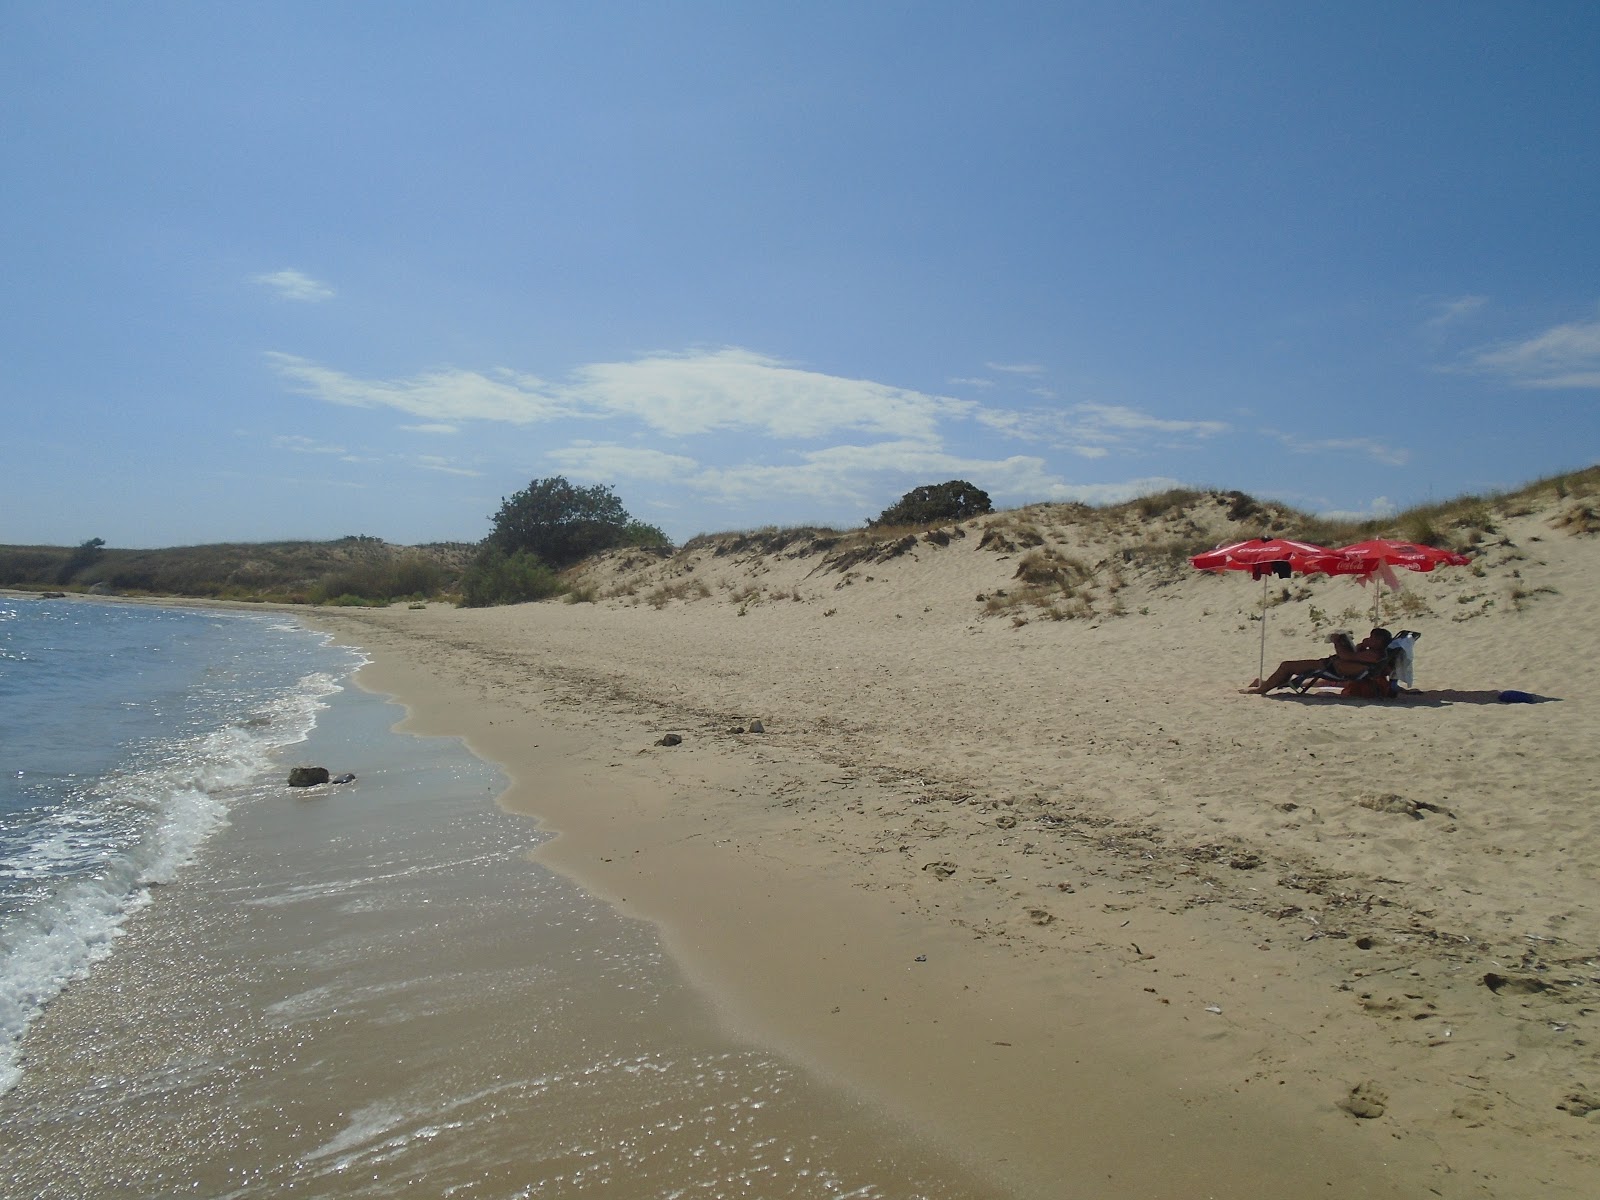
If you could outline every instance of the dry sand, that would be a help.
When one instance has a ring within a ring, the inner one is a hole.
[[[1019,510],[867,553],[788,534],[711,539],[665,560],[638,551],[613,556],[586,572],[596,603],[318,612],[316,620],[376,656],[362,680],[407,702],[419,731],[459,733],[516,781],[504,801],[560,833],[541,856],[629,913],[650,919],[732,1023],[913,1120],[1029,1196],[1585,1196],[1600,1192],[1600,756],[1586,664],[1600,645],[1600,541],[1556,525],[1564,507],[1500,513],[1472,568],[1404,578],[1403,610],[1385,623],[1421,631],[1416,697],[1392,702],[1235,694],[1257,672],[1260,587],[1242,576],[1204,577],[1139,550],[1178,534],[1239,532],[1197,511],[1141,526],[1061,506]],[[1272,584],[1267,661],[1316,654],[1332,627],[1363,629],[1372,597],[1348,579]],[[1049,609],[1019,600],[1019,573],[1072,582]],[[1499,704],[1504,688],[1552,698],[1539,704]]]

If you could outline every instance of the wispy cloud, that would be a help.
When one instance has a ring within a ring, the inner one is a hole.
[[[986,362],[985,366],[990,370],[1003,373],[1030,376],[1037,376],[1045,373],[1045,368],[1042,364],[1028,363],[1021,363],[1009,364],[994,362]]]
[[[1369,438],[1336,438],[1314,439],[1274,430],[1263,430],[1262,432],[1281,441],[1291,452],[1303,454],[1356,454],[1389,466],[1403,466],[1410,461],[1410,451],[1402,447],[1393,447]]]
[[[369,464],[385,462],[398,462],[408,467],[466,477],[479,477],[483,473],[475,469],[458,465],[455,460],[443,456],[431,455],[376,455],[353,452],[344,446],[321,442],[302,435],[274,435],[268,441],[274,448],[293,453],[327,456],[350,464]]]
[[[336,293],[332,287],[297,270],[291,268],[252,276],[252,282],[272,288],[281,299],[298,302],[314,303],[326,301],[334,297]]]
[[[390,408],[439,423],[482,420],[521,424],[582,415],[580,411],[550,392],[538,379],[502,371],[491,377],[477,372],[452,369],[436,371],[398,380],[365,380],[288,354],[268,352],[268,361],[297,391],[329,403],[362,408]]]
[[[1178,484],[1167,477],[1073,485],[1037,454],[957,454],[946,447],[953,425],[964,422],[1005,438],[1041,443],[1091,459],[1158,448],[1186,448],[1231,430],[1225,421],[1164,418],[1127,406],[1087,403],[1018,411],[866,380],[824,374],[739,348],[723,348],[583,365],[557,383],[504,368],[486,372],[449,368],[401,378],[365,379],[282,352],[269,355],[271,366],[298,392],[331,404],[402,412],[421,420],[401,427],[411,433],[447,433],[472,420],[525,426],[579,420],[601,427],[615,421],[633,437],[574,438],[566,427],[541,457],[551,468],[578,480],[660,485],[725,506],[759,510],[776,497],[805,499],[821,511],[875,511],[886,497],[934,479],[971,478],[998,498],[1112,502]],[[426,469],[470,474],[444,458],[419,460]],[[725,456],[728,436],[750,435],[731,462]],[[1023,364],[1003,368],[1029,382],[1041,369]]]
[[[503,369],[490,374],[452,368],[390,381],[361,379],[289,354],[269,352],[268,361],[302,393],[341,405],[372,408],[386,407],[439,422],[480,420],[527,424],[564,418],[632,417],[659,433],[677,436],[743,430],[792,439],[819,438],[845,429],[895,437],[934,439],[941,418],[969,414],[974,403],[873,382],[804,370],[775,359],[734,348],[678,355],[659,354],[629,362],[598,363],[578,367],[563,384]]]
[[[693,480],[701,468],[695,459],[651,449],[604,443],[580,441],[549,453],[545,457],[561,471],[578,479],[599,480],[625,479],[662,483],[680,483]]]
[[[465,477],[478,477],[482,475],[480,471],[455,465],[452,460],[437,456],[425,456],[419,456],[414,460],[416,465],[422,469]]]
[[[361,456],[353,454],[345,447],[321,442],[303,435],[278,435],[271,438],[271,444],[279,449],[296,453],[334,456],[349,462],[365,461]]]
[[[1483,310],[1488,305],[1488,298],[1480,295],[1464,295],[1459,297],[1433,301],[1431,305],[1433,311],[1424,323],[1431,329],[1437,331],[1462,321]]]
[[[1502,378],[1516,387],[1543,389],[1600,388],[1600,318],[1559,325],[1532,337],[1479,351],[1469,360],[1468,369]]]
[[[1226,433],[1231,427],[1225,422],[1206,420],[1178,420],[1158,417],[1124,406],[1083,403],[1059,410],[1025,410],[985,409],[975,419],[993,430],[1024,440],[1040,441],[1085,458],[1104,458],[1117,451],[1129,451],[1152,439],[1172,448]]]

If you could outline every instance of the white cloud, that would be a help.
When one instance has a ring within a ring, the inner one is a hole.
[[[953,386],[962,386],[983,389],[991,389],[996,386],[994,380],[978,377],[952,377],[947,382]]]
[[[1319,511],[1318,515],[1329,520],[1354,522],[1375,519],[1383,519],[1394,515],[1398,510],[1396,505],[1387,497],[1380,496],[1374,498],[1365,510],[1327,510]]]
[[[574,371],[575,383],[563,392],[590,411],[632,415],[660,432],[673,435],[698,434],[721,430],[750,430],[788,438],[815,438],[845,429],[903,437],[934,438],[940,417],[962,414],[974,408],[972,403],[877,383],[802,370],[775,359],[732,347],[716,351],[679,355],[656,355],[632,362],[592,364]]]
[[[434,423],[426,424],[404,425],[398,427],[403,431],[424,434],[454,435],[460,432],[459,426],[452,424]]]
[[[298,302],[315,303],[332,299],[336,294],[333,288],[294,269],[286,269],[275,272],[260,274],[252,277],[252,282],[272,288],[281,299]]]
[[[1530,338],[1478,352],[1469,362],[1469,369],[1498,376],[1517,387],[1545,389],[1600,388],[1600,318],[1559,325]]]
[[[332,403],[367,408],[386,407],[434,421],[490,420],[521,425],[564,418],[632,416],[660,433],[677,436],[723,431],[754,431],[781,438],[815,438],[843,430],[934,440],[940,418],[967,414],[976,408],[973,403],[878,383],[802,370],[773,359],[734,348],[680,355],[659,354],[631,362],[589,364],[574,371],[568,383],[556,384],[503,369],[491,375],[452,368],[396,380],[363,380],[292,355],[273,352],[267,358],[302,393]]]
[[[1003,373],[1030,376],[1042,375],[1045,371],[1045,366],[1038,364],[1028,363],[1006,364],[995,362],[986,362],[985,366],[991,370]]]

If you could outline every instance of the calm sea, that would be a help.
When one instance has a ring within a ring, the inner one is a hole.
[[[612,1200],[734,1196],[962,1200],[1008,1195],[922,1136],[767,1050],[728,1035],[709,1001],[685,982],[648,924],[626,918],[528,857],[546,833],[494,804],[507,781],[457,740],[395,733],[402,709],[349,683],[360,656],[279,616],[89,602],[0,599],[0,1034],[7,1091],[0,1095],[0,1200],[169,1197],[601,1197]],[[353,784],[290,791],[285,776],[299,762],[355,773]]]
[[[12,1087],[20,1072],[18,1045],[26,1029],[63,986],[109,953],[130,914],[148,903],[152,886],[170,882],[201,844],[228,821],[231,806],[276,769],[274,754],[306,737],[324,700],[362,660],[285,618],[90,602],[0,598],[0,1093]]]

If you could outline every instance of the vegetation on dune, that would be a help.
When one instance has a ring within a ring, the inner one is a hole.
[[[145,550],[110,548],[96,538],[78,547],[0,546],[0,586],[35,590],[66,589],[132,595],[177,596],[260,602],[293,603],[385,604],[397,599],[424,598],[454,592],[473,550],[469,544],[447,543],[410,547],[392,545],[372,536],[352,536],[325,542],[230,543]],[[92,555],[84,552],[91,543],[98,543]]]
[[[1381,517],[1350,519],[1319,517],[1235,490],[1176,488],[1097,508],[1081,503],[1040,503],[953,520],[885,525],[882,517],[852,531],[796,525],[697,535],[671,556],[618,555],[594,562],[582,578],[603,597],[661,606],[717,596],[739,604],[741,615],[752,605],[770,600],[818,598],[780,587],[737,586],[723,569],[712,588],[692,575],[718,559],[754,578],[777,568],[779,559],[818,559],[809,578],[833,577],[833,589],[873,577],[861,571],[909,555],[916,558],[959,543],[1013,562],[1014,584],[977,595],[987,615],[1007,615],[1018,626],[1043,616],[1055,621],[1127,615],[1127,588],[1137,574],[1149,586],[1161,587],[1191,574],[1188,558],[1222,543],[1255,536],[1289,536],[1334,547],[1383,536],[1483,553],[1508,546],[1500,530],[1506,519],[1553,507],[1550,528],[1577,534],[1600,532],[1600,466],[1539,481],[1509,493],[1461,497]],[[1414,615],[1419,598],[1404,593],[1390,599],[1401,616]]]
[[[553,569],[567,568],[595,553],[623,545],[666,545],[669,541],[660,529],[632,519],[611,487],[604,485],[579,487],[560,476],[533,480],[528,487],[503,500],[500,510],[492,517],[492,529],[483,546],[506,555],[528,552]]]
[[[936,485],[926,485],[915,488],[869,523],[872,527],[889,526],[920,525],[962,520],[992,512],[993,507],[988,493],[964,480],[952,480]]]
[[[560,593],[563,589],[561,577],[534,554],[526,550],[517,550],[509,554],[492,543],[485,543],[463,576],[460,603],[463,607],[484,607],[537,601]]]
[[[563,595],[576,602],[636,593],[644,586],[653,605],[709,597],[707,584],[680,579],[698,558],[822,557],[821,570],[847,575],[855,568],[961,542],[990,553],[1017,557],[1016,587],[980,597],[992,613],[1037,605],[1055,620],[1116,613],[1124,569],[1144,568],[1173,578],[1187,570],[1187,558],[1223,541],[1258,535],[1291,536],[1332,547],[1382,536],[1470,551],[1499,546],[1504,520],[1550,508],[1550,527],[1576,537],[1600,534],[1600,465],[1539,480],[1512,492],[1458,497],[1379,518],[1344,520],[1319,517],[1239,492],[1176,488],[1099,508],[1077,503],[1041,503],[994,513],[987,494],[960,479],[912,490],[873,521],[853,530],[794,525],[697,536],[675,553],[662,530],[631,518],[609,486],[577,487],[560,477],[536,481],[504,501],[484,542],[400,547],[366,535],[325,542],[235,543],[150,550],[118,550],[93,537],[73,547],[0,546],[0,586],[291,603],[366,604],[448,597],[470,606],[514,603]],[[657,577],[602,591],[580,565],[608,551],[597,569]]]
[[[662,529],[631,518],[611,487],[604,485],[580,487],[559,476],[533,480],[528,487],[503,500],[500,510],[492,517],[492,528],[462,580],[461,604],[469,608],[536,601],[568,590],[557,573],[603,551],[620,547],[665,547],[671,545]]]

